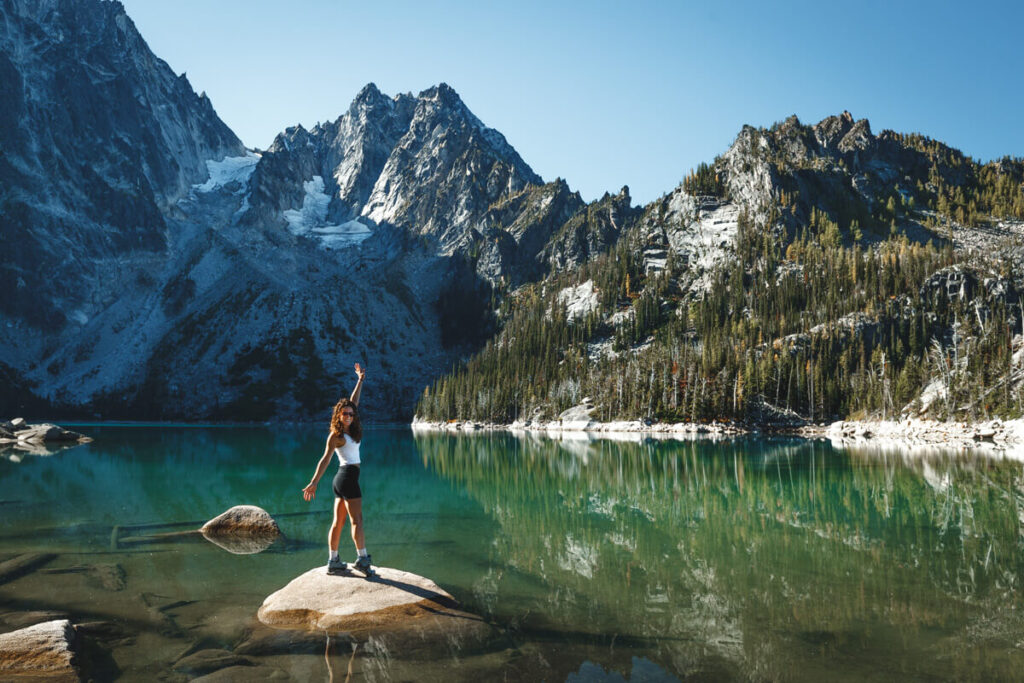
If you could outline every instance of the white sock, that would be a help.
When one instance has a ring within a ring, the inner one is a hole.
[[[336,550],[331,550],[330,553],[329,560],[334,561],[340,560],[339,559],[339,552]]]
[[[360,548],[362,549],[357,548],[357,553],[359,557],[364,557],[368,555],[366,548]]]

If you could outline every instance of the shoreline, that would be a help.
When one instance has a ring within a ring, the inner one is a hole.
[[[601,422],[586,420],[518,421],[508,424],[488,423],[469,420],[465,421],[437,422],[422,420],[415,416],[409,427],[415,432],[460,432],[469,433],[505,431],[503,432],[573,435],[599,434],[613,438],[617,435],[643,435],[654,438],[689,440],[698,437],[711,438],[763,433],[765,430],[753,429],[734,423],[648,423],[641,420]]]
[[[487,423],[472,421],[432,422],[416,417],[410,425],[413,431],[465,433],[494,432],[553,434],[572,437],[593,434],[610,438],[642,435],[650,438],[688,440],[699,438],[722,438],[749,435],[767,435],[790,436],[808,439],[827,439],[837,446],[868,445],[970,449],[1005,452],[1009,456],[1024,459],[1024,418],[1008,420],[995,419],[977,422],[926,420],[922,419],[838,421],[825,425],[783,426],[748,426],[736,423],[649,423],[639,420],[602,422],[586,420],[519,421],[508,424]]]

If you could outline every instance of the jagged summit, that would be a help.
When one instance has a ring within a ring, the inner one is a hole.
[[[371,226],[384,224],[437,239],[442,250],[450,251],[466,243],[473,226],[492,203],[528,185],[543,183],[499,132],[484,126],[449,85],[442,83],[413,96],[406,94],[388,98],[371,83],[361,90],[345,113],[333,122],[319,125],[308,131],[297,125],[280,134],[260,161],[253,176],[252,191],[244,219],[248,224],[283,221],[284,212],[302,208],[308,182],[321,182],[328,207],[323,219],[328,224],[357,219]]]

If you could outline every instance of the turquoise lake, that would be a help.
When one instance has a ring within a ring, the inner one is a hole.
[[[0,585],[0,632],[12,631],[33,611],[67,615],[89,633],[88,663],[98,680],[189,680],[174,664],[184,655],[206,647],[240,653],[279,680],[746,681],[1019,681],[1024,671],[1024,467],[1018,462],[952,452],[869,448],[838,449],[823,441],[756,437],[711,441],[616,440],[502,435],[415,434],[407,429],[369,428],[361,444],[366,541],[375,563],[427,576],[502,634],[487,650],[461,651],[457,642],[413,653],[340,643],[332,652],[322,634],[272,641],[255,617],[264,598],[327,558],[325,537],[331,520],[333,464],[311,504],[300,497],[322,451],[325,432],[312,427],[205,427],[153,426],[78,426],[95,442],[45,455],[12,450],[0,451],[0,563],[29,553],[54,553],[50,561]],[[236,504],[257,504],[276,517],[286,537],[259,554],[234,555],[187,531]],[[355,554],[346,530],[341,543],[343,560]]]

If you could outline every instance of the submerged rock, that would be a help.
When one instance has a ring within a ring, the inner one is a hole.
[[[255,681],[291,680],[287,673],[280,669],[268,666],[252,665],[234,665],[200,677],[191,679],[192,683],[248,683]]]
[[[174,670],[188,675],[199,676],[230,667],[239,666],[254,666],[252,661],[229,651],[220,649],[204,649],[193,653],[181,659],[173,666]]]
[[[10,581],[30,572],[46,564],[57,556],[52,553],[26,553],[0,563],[0,584]]]
[[[260,622],[278,628],[324,631],[330,633],[346,633],[355,638],[370,637],[383,640],[407,653],[422,648],[438,654],[451,648],[464,652],[480,649],[497,638],[499,632],[480,617],[460,610],[455,599],[429,579],[411,573],[389,568],[377,568],[378,576],[368,579],[356,574],[344,575],[329,575],[319,567],[300,575],[283,588],[269,596],[258,611]]]
[[[224,540],[229,537],[251,539],[256,538],[273,540],[282,534],[275,520],[264,509],[250,505],[240,505],[233,507],[209,521],[200,528],[200,532],[211,541],[216,538],[216,543],[230,550],[229,544]],[[246,552],[242,551],[231,550],[231,552]]]
[[[19,612],[12,612],[0,614],[0,622],[9,627],[22,628],[50,621],[67,619],[68,615],[64,612],[48,610],[37,610],[39,611]]]
[[[44,678],[49,681],[79,681],[80,677],[75,662],[76,631],[68,620],[54,620],[9,633],[0,636],[0,680],[35,680]]]

